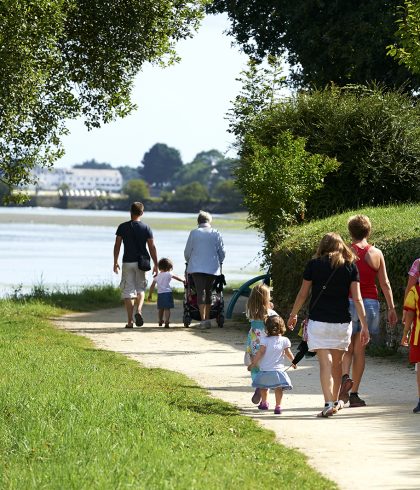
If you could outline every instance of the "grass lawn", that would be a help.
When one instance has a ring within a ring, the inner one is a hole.
[[[210,397],[194,383],[183,375],[159,369],[147,369],[119,354],[95,349],[89,340],[52,327],[50,318],[62,314],[64,310],[52,305],[52,298],[0,300],[0,364],[1,368],[0,408],[0,488],[7,489],[233,489],[275,488],[332,489],[337,487],[310,468],[301,454],[275,443],[274,434],[261,428],[252,420],[240,414],[233,406]],[[67,300],[63,294],[59,301],[61,308],[87,310],[99,305],[104,300],[95,301],[95,296],[110,295],[109,300],[113,302],[113,293],[98,288],[89,296],[85,293]]]

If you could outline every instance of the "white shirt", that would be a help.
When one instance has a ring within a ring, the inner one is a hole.
[[[285,355],[284,350],[291,347],[291,342],[287,337],[279,336],[266,336],[260,338],[260,346],[264,345],[266,348],[265,354],[264,354],[259,363],[259,367],[261,371],[280,371],[284,370]]]
[[[154,279],[156,283],[157,289],[158,294],[169,292],[173,291],[172,290],[170,283],[172,279],[172,275],[171,272],[167,271],[165,272],[159,272],[155,278]]]

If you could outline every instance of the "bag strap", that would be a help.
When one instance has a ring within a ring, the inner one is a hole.
[[[316,305],[323,293],[326,289],[330,281],[334,275],[337,269],[338,268],[334,267],[333,270],[328,278],[326,282],[322,287],[321,291],[319,292],[312,305],[312,309]]]

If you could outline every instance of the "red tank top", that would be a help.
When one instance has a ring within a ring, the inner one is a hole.
[[[360,278],[360,283],[361,295],[363,299],[378,299],[378,291],[376,285],[376,281],[377,271],[370,266],[365,259],[367,253],[371,247],[371,245],[367,245],[364,249],[362,249],[356,245],[352,245],[352,249],[360,259],[355,262],[359,272]]]

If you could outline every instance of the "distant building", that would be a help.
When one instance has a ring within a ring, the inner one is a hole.
[[[96,190],[110,192],[120,192],[123,185],[123,181],[122,176],[119,170],[103,169],[86,169],[82,168],[60,169],[56,169],[36,168],[33,173],[33,177],[38,182],[30,187],[39,190],[56,190],[65,188],[74,191],[89,191]]]

